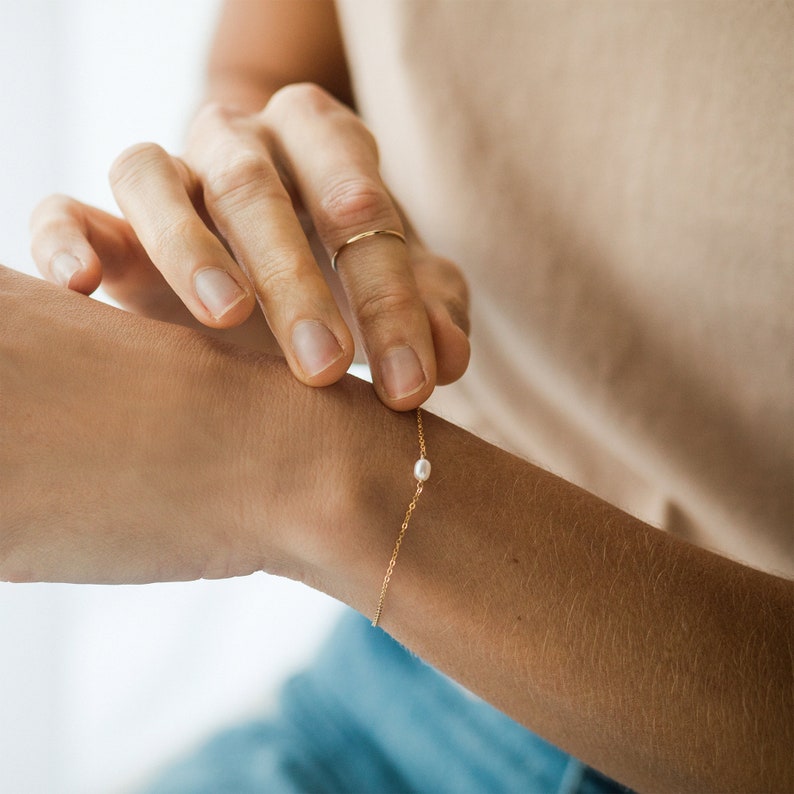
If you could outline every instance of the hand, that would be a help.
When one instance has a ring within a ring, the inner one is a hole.
[[[379,176],[376,145],[370,133],[350,110],[313,85],[292,85],[277,92],[261,112],[250,116],[214,105],[204,108],[194,123],[184,158],[174,158],[152,143],[134,146],[120,156],[111,170],[111,184],[126,221],[61,197],[43,202],[32,220],[34,258],[46,277],[88,294],[102,281],[108,292],[125,306],[145,314],[187,323],[188,316],[208,328],[231,329],[251,317],[256,301],[297,379],[318,387],[338,381],[350,365],[354,351],[353,329],[357,331],[371,367],[376,391],[386,406],[404,411],[424,402],[436,385],[460,378],[468,363],[468,302],[465,282],[456,266],[426,250],[406,223]],[[387,235],[368,238],[346,248],[339,260],[339,280],[316,262],[301,221],[313,229],[328,257],[356,233],[376,229],[404,231],[409,245]],[[263,332],[261,317],[244,334]],[[345,303],[349,303],[351,320],[343,317]]]
[[[296,524],[294,510],[319,507],[305,494],[301,502],[274,498],[295,491],[295,483],[322,482],[327,472],[315,470],[314,445],[300,443],[312,411],[300,402],[311,394],[297,387],[281,361],[241,351],[185,329],[146,320],[0,267],[0,578],[16,581],[50,581],[131,583],[242,575],[259,569],[280,570],[285,538]],[[285,405],[298,412],[302,422],[287,425],[279,411]],[[255,492],[266,508],[254,511],[248,497]],[[251,393],[267,396],[253,413]]]

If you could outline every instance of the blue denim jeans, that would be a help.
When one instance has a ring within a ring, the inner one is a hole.
[[[223,732],[192,756],[171,767],[145,791],[150,794],[247,794],[251,792],[338,794],[400,794],[411,792],[470,794],[513,792],[524,794],[598,794],[627,790],[539,738],[434,670],[359,615],[346,615],[310,669],[287,682],[276,714]]]

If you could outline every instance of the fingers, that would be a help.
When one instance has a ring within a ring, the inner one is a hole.
[[[88,241],[88,222],[85,216],[84,207],[74,200],[62,195],[54,195],[44,200],[35,209],[30,220],[31,240],[31,254],[42,276],[55,283],[89,295],[97,288],[101,279],[101,267],[98,256]]]
[[[259,125],[241,125],[233,114],[212,107],[205,110],[199,120],[199,133],[193,136],[190,148],[191,166],[204,187],[203,200],[210,218],[253,284],[269,324],[296,376],[309,385],[326,385],[337,380],[347,371],[354,354],[354,341],[313,255],[280,172],[272,157],[267,139]]]
[[[121,154],[110,171],[111,185],[125,221],[62,198],[53,200],[34,215],[34,258],[48,278],[88,293],[104,278],[130,293],[134,282],[141,295],[155,296],[172,310],[175,298],[182,302],[195,320],[217,330],[239,326],[250,316],[257,300],[295,376],[311,386],[327,385],[342,377],[352,360],[355,342],[309,244],[299,218],[308,215],[329,257],[338,251],[338,275],[369,362],[375,388],[384,404],[397,410],[409,410],[428,398],[436,383],[454,381],[466,368],[468,357],[466,286],[456,268],[424,250],[403,223],[399,212],[380,178],[375,141],[356,116],[317,87],[301,85],[280,90],[261,114],[246,116],[215,107],[206,108],[196,120],[185,160],[176,159],[154,144],[138,145]],[[391,234],[366,237],[346,245],[356,235],[380,229],[408,234],[408,245]],[[125,282],[124,272],[132,268],[136,277]],[[110,262],[126,263],[125,268],[108,267]]]
[[[86,294],[93,292],[102,281],[105,292],[128,310],[155,319],[188,324],[189,313],[148,257],[130,226],[125,220],[62,195],[54,195],[43,200],[33,211],[30,222],[32,255],[41,274],[52,282]]]
[[[459,269],[452,262],[425,251],[415,253],[413,259],[414,271],[430,324],[437,361],[437,383],[442,385],[454,382],[465,373],[470,357],[469,328],[469,294],[467,285]]]
[[[252,288],[238,265],[198,215],[185,185],[185,173],[163,149],[153,144],[141,144],[126,150],[113,164],[110,174],[111,186],[118,204],[135,231],[150,260],[156,263],[164,278],[196,318],[210,327],[226,327],[239,324],[250,315],[255,301]]]
[[[237,345],[274,355],[282,353],[270,333],[261,311],[255,309],[247,320],[231,329],[209,328],[192,316],[184,304],[151,261],[127,221],[63,195],[53,195],[42,201],[31,216],[32,251],[34,260],[43,276],[52,282],[89,295],[101,282],[105,293],[129,311],[149,318],[193,328]],[[80,269],[62,279],[56,259],[64,257],[66,263],[76,260]]]
[[[400,215],[379,176],[377,150],[371,135],[354,114],[314,85],[295,85],[277,92],[261,115],[266,126],[273,131],[278,156],[310,215],[329,257],[355,235],[378,229],[404,231]],[[384,404],[400,411],[420,405],[430,395],[436,382],[436,354],[430,322],[416,283],[407,247],[394,236],[380,235],[359,240],[340,251],[336,265],[369,361],[375,388]]]

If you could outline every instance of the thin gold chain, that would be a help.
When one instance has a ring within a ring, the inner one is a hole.
[[[417,420],[418,437],[420,450],[420,459],[426,459],[426,449],[423,428],[423,424],[421,408],[417,408],[416,414]]]
[[[401,546],[410,521],[424,487],[424,480],[417,478],[417,483],[414,495],[406,511],[383,582],[377,607],[372,623],[372,627],[377,627],[381,617],[386,594]],[[417,408],[416,412],[420,455],[420,460],[426,460],[426,450],[422,418],[421,408]]]

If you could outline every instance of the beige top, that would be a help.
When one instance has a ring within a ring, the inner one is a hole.
[[[381,144],[384,176],[428,243],[461,264],[470,279],[473,301],[473,359],[462,382],[439,391],[434,407],[454,420],[558,473],[650,522],[754,565],[794,576],[794,7],[793,3],[701,2],[594,2],[339,0],[359,108]]]

